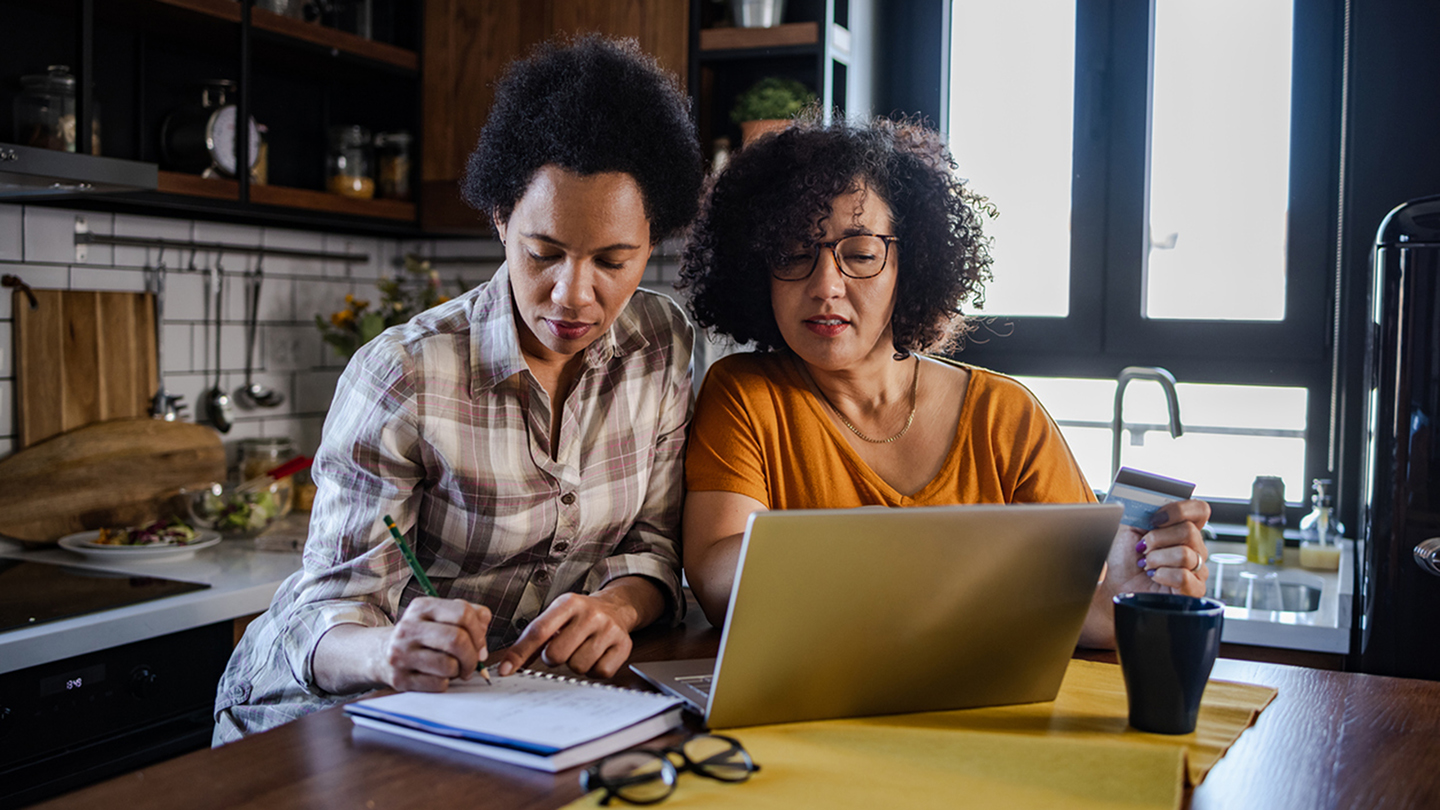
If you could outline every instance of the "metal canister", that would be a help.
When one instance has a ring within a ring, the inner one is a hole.
[[[1284,481],[1278,476],[1257,476],[1252,485],[1252,494],[1250,504],[1250,514],[1247,519],[1247,562],[1277,566],[1282,562],[1285,522]]]

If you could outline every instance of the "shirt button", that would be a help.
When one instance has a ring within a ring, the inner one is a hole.
[[[568,492],[561,496],[561,502],[566,505],[570,505],[574,503],[576,499],[574,493],[568,493]]]
[[[517,618],[514,623],[517,628],[522,630],[529,624],[529,620],[525,618]]]
[[[549,577],[548,571],[541,569],[536,572],[535,576],[535,580],[540,583],[544,583],[548,581]]]
[[[558,554],[562,554],[568,550],[569,546],[568,542],[564,541],[558,541],[553,546],[553,551]]]

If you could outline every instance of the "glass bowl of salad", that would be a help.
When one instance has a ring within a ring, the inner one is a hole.
[[[182,490],[181,497],[193,525],[214,530],[227,537],[249,537],[258,534],[283,515],[290,498],[291,483],[287,480],[273,482],[256,490],[240,491],[233,485],[214,483],[201,487]]]

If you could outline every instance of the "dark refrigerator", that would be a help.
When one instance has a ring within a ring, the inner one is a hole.
[[[1365,375],[1368,392],[1362,526],[1357,641],[1359,668],[1364,672],[1440,680],[1440,438],[1435,434],[1440,425],[1440,195],[1410,201],[1392,210],[1378,229],[1372,262],[1371,310]]]

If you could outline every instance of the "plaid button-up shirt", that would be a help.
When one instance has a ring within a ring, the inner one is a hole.
[[[694,333],[672,300],[644,290],[638,290],[607,332],[583,352],[581,370],[564,402],[558,437],[551,435],[551,401],[520,355],[507,270],[503,266],[491,281],[378,337],[356,354],[339,382],[312,470],[317,488],[302,569],[281,584],[268,611],[251,624],[228,665],[217,692],[215,743],[228,742],[355,696],[326,695],[315,683],[311,663],[320,636],[336,625],[392,626],[412,599],[423,594],[381,518],[392,515],[440,595],[484,604],[494,613],[487,638],[491,651],[513,644],[527,623],[564,592],[593,592],[617,577],[642,574],[665,593],[671,623],[681,619],[678,530],[683,493],[683,449],[692,403],[689,363]]]

